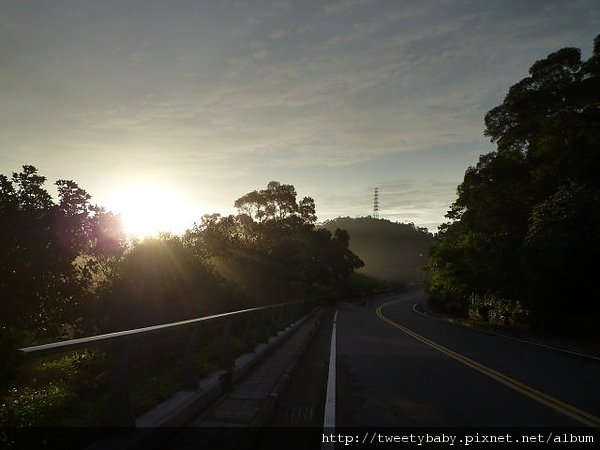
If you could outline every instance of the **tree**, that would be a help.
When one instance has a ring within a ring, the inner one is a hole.
[[[119,263],[117,272],[104,287],[99,306],[96,311],[103,332],[127,329],[183,320],[230,310],[240,306],[232,304],[233,297],[229,295],[233,290],[222,277],[218,275],[201,254],[196,252],[189,239],[171,234],[163,234],[132,244]]]
[[[247,214],[253,219],[259,222],[263,222],[268,220],[281,221],[294,217],[301,219],[301,222],[307,224],[314,224],[316,218],[314,200],[309,197],[305,197],[298,203],[296,199],[297,195],[295,188],[291,185],[282,184],[276,181],[270,181],[265,189],[258,191],[252,191],[237,199],[234,204],[240,213]]]
[[[494,108],[486,114],[485,119],[486,128],[484,134],[490,137],[493,142],[497,142],[500,151],[512,148],[527,151],[530,143],[536,140],[546,119],[558,113],[575,110],[578,104],[573,101],[573,86],[581,81],[583,74],[580,56],[580,50],[575,48],[564,48],[535,63],[529,70],[530,76],[522,80],[511,87],[502,104]]]
[[[589,331],[595,326],[592,319],[600,317],[600,290],[594,281],[598,267],[592,263],[597,257],[596,250],[600,244],[600,191],[578,183],[571,183],[558,189],[556,193],[537,205],[532,211],[530,225],[524,244],[524,259],[523,266],[529,281],[527,294],[535,322],[543,326],[553,326],[562,329],[572,329],[584,322],[583,326]]]
[[[90,289],[94,281],[92,271],[94,262],[102,256],[118,254],[122,249],[122,234],[116,222],[110,220],[111,216],[89,203],[91,197],[74,182],[63,180],[56,181],[58,189],[58,204],[43,187],[46,180],[33,166],[23,166],[23,172],[13,173],[11,181],[4,175],[0,175],[0,291],[2,295],[0,303],[0,328],[3,333],[19,334],[21,340],[28,336],[33,339],[56,335],[58,326],[63,322],[72,321],[83,313],[82,307],[91,294]]]
[[[432,251],[430,292],[447,303],[462,304],[461,310],[465,310],[470,296],[492,296],[525,303],[530,308],[532,325],[565,328],[573,308],[565,304],[565,290],[545,288],[562,282],[564,286],[577,284],[577,297],[586,301],[571,303],[598,315],[598,307],[590,301],[592,292],[573,276],[572,263],[588,255],[584,250],[600,243],[595,231],[600,225],[598,219],[600,180],[597,174],[600,163],[600,81],[598,66],[600,55],[600,35],[595,40],[593,57],[582,63],[579,49],[564,48],[533,64],[528,76],[511,87],[502,104],[489,111],[485,117],[485,133],[497,146],[497,151],[481,156],[477,165],[467,169],[463,182],[458,186],[458,196],[447,215],[452,222],[441,227]]]
[[[298,203],[296,190],[293,186],[271,181],[265,189],[249,192],[234,202],[240,214],[223,217],[216,215],[205,215],[201,224],[188,232],[185,238],[199,253],[210,259],[223,274],[233,279],[256,297],[256,301],[279,301],[307,295],[317,284],[335,283],[346,277],[355,269],[361,266],[363,262],[348,249],[349,235],[340,230],[333,236],[327,230],[315,230],[316,212],[314,200],[306,196]]]

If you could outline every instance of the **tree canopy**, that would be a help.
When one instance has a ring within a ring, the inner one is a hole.
[[[46,178],[38,174],[34,166],[23,166],[22,172],[14,173],[11,179],[0,174],[0,290],[2,297],[0,304],[0,328],[5,334],[18,329],[27,329],[39,336],[63,322],[70,321],[79,316],[94,282],[92,274],[109,258],[120,256],[124,249],[124,236],[114,215],[91,203],[89,194],[72,181],[62,180],[57,181],[58,201],[54,201],[44,187]]]
[[[234,202],[240,214],[223,217],[217,214],[204,216],[200,224],[188,230],[183,236],[163,235],[141,241],[129,240],[124,236],[119,217],[90,202],[92,197],[72,180],[58,180],[56,201],[44,187],[46,180],[34,167],[28,165],[10,177],[0,174],[0,336],[3,348],[56,339],[62,324],[77,325],[79,335],[169,322],[234,309],[245,306],[283,301],[314,294],[322,287],[342,282],[362,262],[348,247],[350,238],[347,232],[338,229],[333,233],[315,228],[316,214],[314,200],[308,196],[298,201],[294,186],[273,181],[264,189],[246,194]]]
[[[336,230],[333,234],[326,230],[315,228],[316,216],[314,200],[308,196],[297,202],[297,193],[293,186],[271,181],[264,190],[248,192],[234,202],[240,214],[223,217],[217,214],[204,216],[202,223],[187,232],[185,238],[196,249],[197,253],[211,259],[218,269],[245,287],[248,292],[263,295],[267,293],[273,300],[301,296],[317,292],[319,287],[342,280],[364,263],[348,247],[350,238],[347,232]]]
[[[286,221],[293,222],[297,220],[309,224],[313,224],[316,220],[316,213],[314,201],[311,197],[305,197],[299,202],[296,200],[297,194],[294,186],[280,183],[276,181],[270,181],[266,188],[259,191],[255,190],[244,195],[236,200],[234,205],[240,213],[249,215],[252,219],[262,223],[266,221]]]
[[[503,298],[510,303],[521,302],[529,311],[529,321],[533,326],[572,329],[584,327],[581,322],[600,315],[598,289],[592,280],[594,251],[600,243],[600,178],[597,173],[600,165],[600,36],[595,38],[593,56],[582,62],[580,49],[564,47],[532,65],[528,76],[511,87],[502,103],[485,115],[485,133],[497,146],[497,150],[481,156],[476,166],[468,168],[458,190],[458,196],[447,214],[450,221],[442,226],[431,254],[429,291],[446,308],[465,312],[473,298]]]

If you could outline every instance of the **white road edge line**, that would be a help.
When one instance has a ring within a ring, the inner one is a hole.
[[[328,373],[326,398],[325,405],[323,428],[334,428],[335,426],[336,387],[336,326],[338,311],[336,311],[333,320],[332,334],[331,338],[330,353]]]
[[[569,354],[588,359],[600,361],[600,357],[595,356],[581,353],[565,349],[554,347],[528,340],[505,335],[473,327],[476,330],[480,332],[499,337],[524,343],[536,346],[555,351]],[[421,311],[418,311],[417,308],[418,303],[414,303],[413,308],[413,312],[424,317],[434,320],[438,320],[437,318],[426,313]]]

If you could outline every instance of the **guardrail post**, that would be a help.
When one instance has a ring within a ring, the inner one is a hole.
[[[260,334],[266,343],[271,335],[269,328],[270,325],[269,320],[269,316],[270,310],[264,310],[259,312],[260,316],[259,325],[258,323]]]
[[[295,304],[290,304],[292,305],[286,305],[285,318],[284,325],[286,328],[292,324],[294,320],[294,314]]]
[[[223,332],[221,347],[221,367],[225,372],[220,377],[221,391],[229,391],[231,388],[233,380],[232,361],[230,340],[231,334],[231,324],[232,320],[229,316],[226,320]]]
[[[278,335],[280,331],[284,329],[285,323],[285,306],[278,307],[278,311],[276,320],[277,328],[276,332]]]
[[[221,368],[226,370],[230,368],[232,364],[231,349],[231,344],[230,340],[231,336],[231,325],[232,319],[227,317],[224,328],[221,345]]]
[[[243,338],[246,345],[246,351],[254,353],[256,349],[254,344],[254,340],[252,334],[252,326],[255,321],[255,316],[253,312],[247,315],[244,327]]]
[[[196,367],[196,352],[198,336],[198,327],[194,326],[189,337],[184,351],[183,362],[183,390],[198,390],[198,379]]]
[[[109,404],[109,424],[116,427],[135,427],[135,422],[132,412],[130,399],[129,386],[129,377],[131,358],[131,344],[126,344],[118,353],[113,370],[109,392],[109,396],[108,400]]]
[[[302,318],[302,303],[300,302],[295,304],[294,303],[293,314],[293,319],[292,317],[293,322],[294,322],[300,319],[301,316]]]

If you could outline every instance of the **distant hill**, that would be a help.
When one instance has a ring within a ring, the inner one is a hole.
[[[433,241],[433,236],[424,228],[417,227],[411,223],[400,223],[369,217],[355,218],[343,217],[324,222],[321,226],[329,231],[334,232],[336,228],[348,230],[350,237],[349,248],[364,261],[365,266],[358,271],[374,277],[387,280],[404,282],[411,284],[423,279],[422,267],[427,263],[427,252]]]

